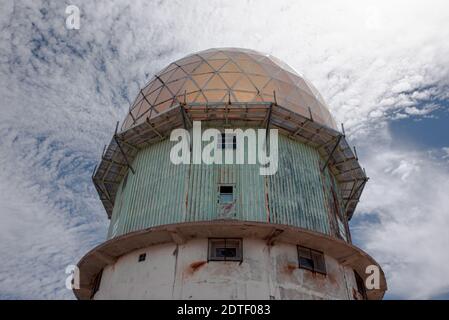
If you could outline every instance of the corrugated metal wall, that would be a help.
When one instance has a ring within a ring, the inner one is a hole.
[[[328,172],[320,173],[320,157],[316,149],[279,135],[279,164],[277,174],[270,176],[260,176],[259,165],[216,165],[197,164],[185,165],[173,165],[169,159],[171,147],[176,143],[168,140],[162,141],[139,152],[133,163],[136,174],[129,172],[118,191],[112,217],[108,238],[148,227],[172,223],[221,219],[234,219],[252,221],[270,222],[297,226],[335,236],[338,229],[332,208],[334,202],[332,194],[332,188],[337,196],[339,207],[342,202],[335,179]],[[233,204],[225,206],[218,203],[219,188],[220,184],[234,185],[235,200]]]
[[[268,177],[269,193],[269,204],[271,221],[275,223],[287,224],[306,228],[328,234],[330,233],[329,223],[320,174],[319,163],[320,158],[318,153],[312,148],[305,145],[284,137],[280,137],[279,142],[279,169],[277,174]]]

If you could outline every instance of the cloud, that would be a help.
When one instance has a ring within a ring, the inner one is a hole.
[[[449,281],[447,277],[449,258],[447,249],[449,245],[449,235],[446,230],[449,225],[449,199],[447,195],[449,188],[449,167],[428,157],[425,153],[413,150],[394,149],[376,145],[376,153],[369,152],[369,157],[365,157],[364,165],[369,169],[370,180],[365,190],[353,231],[356,238],[370,254],[377,258],[387,275],[391,295],[406,298],[426,299],[449,292]],[[372,222],[371,216],[376,216],[377,222]]]
[[[443,147],[442,149],[445,153],[444,158],[446,158],[444,159],[449,158],[449,147]]]
[[[427,105],[421,108],[418,108],[414,106],[410,107],[407,107],[403,110],[409,115],[425,115],[429,114],[434,111],[438,109],[438,106],[434,104],[429,104],[431,105]]]
[[[397,1],[393,7],[389,1],[341,1],[337,3],[300,1],[177,1],[157,2],[120,0],[107,2],[79,0],[77,4],[81,10],[81,29],[69,31],[65,27],[65,3],[59,1],[5,2],[0,13],[0,163],[2,167],[0,174],[0,297],[72,298],[71,292],[64,290],[65,266],[76,261],[90,248],[104,240],[107,220],[90,181],[90,175],[104,144],[108,143],[117,121],[122,119],[139,88],[164,65],[189,53],[212,47],[232,46],[253,48],[279,57],[310,79],[324,96],[338,122],[344,122],[349,137],[361,147],[361,159],[371,178],[358,211],[380,216],[381,225],[372,225],[360,245],[385,264],[391,293],[407,299],[418,285],[408,283],[410,273],[393,271],[406,265],[425,280],[433,273],[422,274],[418,253],[407,256],[398,252],[408,244],[418,247],[438,276],[447,256],[435,242],[444,236],[424,237],[449,225],[442,215],[445,203],[443,197],[430,182],[432,177],[447,189],[448,172],[439,167],[437,160],[426,159],[421,152],[399,151],[391,146],[388,122],[396,118],[429,116],[449,99],[449,32],[448,5],[446,1],[433,1],[427,5],[413,1]],[[440,293],[446,284],[431,279],[422,289],[426,297]],[[428,258],[423,249],[428,244],[440,253]],[[384,198],[379,186],[388,187],[389,196]],[[401,245],[391,246],[390,239]],[[382,148],[379,141],[386,142]]]

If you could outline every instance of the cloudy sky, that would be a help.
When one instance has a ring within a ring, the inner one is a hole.
[[[312,81],[326,99],[337,122],[343,122],[351,143],[357,146],[360,160],[370,178],[351,225],[356,244],[371,254],[385,269],[389,286],[387,298],[449,299],[449,3],[445,1],[338,1],[124,1],[37,1],[0,1],[0,298],[73,299],[73,294],[65,288],[65,266],[76,263],[85,252],[105,239],[108,220],[90,180],[91,173],[100,156],[104,144],[108,143],[117,121],[122,120],[140,87],[164,65],[189,53],[213,47],[246,47],[269,53],[285,61]],[[65,7],[70,4],[76,4],[81,10],[80,30],[67,30],[65,26]]]

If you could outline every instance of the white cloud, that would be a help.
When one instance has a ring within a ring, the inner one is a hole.
[[[434,104],[429,104],[431,105],[427,105],[421,108],[413,107],[415,106],[410,107],[406,107],[404,110],[407,114],[412,115],[425,115],[429,114],[434,111],[438,109],[438,106]]]
[[[442,150],[447,154],[443,157],[445,158],[448,158],[449,156],[449,147],[443,147]]]
[[[449,243],[449,235],[447,231],[449,224],[449,198],[447,193],[449,189],[449,169],[420,152],[375,146],[377,153],[370,152],[364,163],[369,170],[370,181],[367,185],[359,210],[355,232],[366,250],[379,260],[386,273],[391,294],[397,297],[427,299],[437,295],[449,292],[449,280],[447,276],[449,261],[448,249]],[[380,222],[371,223],[363,217],[374,213]]]
[[[440,266],[447,257],[437,240],[446,240],[438,232],[449,224],[442,213],[446,203],[441,192],[430,183],[432,178],[447,189],[448,172],[438,167],[436,162],[408,152],[378,146],[378,142],[391,139],[385,121],[407,117],[430,116],[441,100],[449,99],[449,32],[448,5],[446,1],[432,1],[426,5],[413,1],[354,1],[325,2],[321,1],[176,1],[160,2],[132,1],[98,2],[77,1],[82,13],[80,31],[65,30],[65,4],[59,1],[5,2],[0,13],[0,163],[3,167],[0,176],[0,256],[8,258],[0,263],[0,297],[72,297],[62,289],[64,265],[78,259],[89,248],[103,240],[105,235],[106,216],[90,183],[90,171],[114,129],[116,120],[123,119],[130,101],[148,78],[168,63],[189,53],[211,47],[230,46],[248,47],[270,53],[284,60],[311,80],[325,97],[338,121],[344,122],[347,133],[366,150],[362,162],[372,178],[364,194],[360,209],[376,212],[381,218],[381,226],[375,225],[367,234],[362,245],[384,263],[388,272],[391,292],[409,298],[418,285],[407,282],[413,273],[393,271],[407,264],[418,278],[427,279],[433,272],[420,270],[419,252],[429,263],[437,276],[422,287],[425,297],[444,291],[445,281],[437,283],[441,272]],[[416,246],[417,254],[403,255],[401,249]],[[423,249],[429,245],[440,253],[431,257]],[[388,188],[388,198],[382,193],[383,187]],[[392,246],[390,239],[399,245]]]
[[[65,288],[65,267],[70,264],[76,264],[78,259],[94,245],[103,239],[106,231],[106,221],[89,180],[87,172],[83,168],[90,159],[67,141],[67,145],[59,144],[50,138],[42,139],[2,126],[0,133],[2,137],[0,164],[0,215],[2,223],[0,225],[0,298],[73,298],[73,294]]]

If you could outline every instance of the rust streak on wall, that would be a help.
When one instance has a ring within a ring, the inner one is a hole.
[[[207,263],[207,261],[198,261],[191,263],[189,266],[188,273],[191,274],[195,273],[197,270]]]

